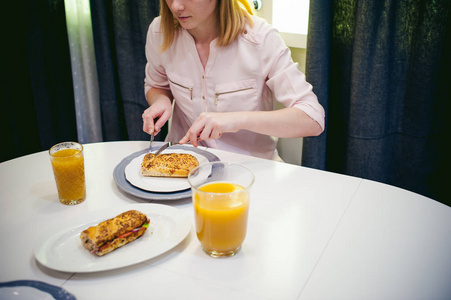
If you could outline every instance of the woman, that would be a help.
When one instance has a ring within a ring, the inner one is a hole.
[[[278,158],[274,136],[284,138],[318,136],[324,129],[324,111],[302,73],[298,71],[297,64],[293,63],[290,52],[281,39],[277,31],[260,18],[254,16],[247,0],[160,0],[160,15],[150,24],[147,36],[146,49],[147,59],[145,85],[145,95],[150,106],[143,114],[143,130],[148,133],[157,132],[172,117],[167,140],[206,146],[271,159]],[[274,99],[282,103],[286,108],[274,111]]]

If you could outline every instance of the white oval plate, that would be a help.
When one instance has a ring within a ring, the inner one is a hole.
[[[178,209],[167,205],[145,203],[147,204],[136,204],[94,212],[88,216],[90,222],[65,228],[49,236],[44,237],[39,240],[34,249],[35,258],[43,265],[52,269],[65,272],[94,272],[115,269],[139,263],[151,259],[168,251],[179,244],[187,236],[191,229],[191,220]],[[80,238],[80,233],[87,228],[95,225],[105,220],[116,216],[123,212],[134,209],[140,211],[150,217],[150,224],[145,234],[136,240],[104,256],[99,257],[89,252],[82,244]]]
[[[144,157],[147,153],[145,153],[133,159],[125,168],[125,175],[127,180],[133,185],[144,190],[155,192],[171,192],[184,190],[191,188],[187,178],[154,177],[149,177],[141,175],[141,164]],[[163,153],[183,153],[190,154],[196,157],[200,165],[209,162],[206,157],[198,153],[193,152],[188,150],[178,149],[168,149]]]

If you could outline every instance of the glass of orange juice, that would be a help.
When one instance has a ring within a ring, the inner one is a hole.
[[[83,147],[81,144],[74,142],[64,142],[54,145],[49,151],[50,157],[52,165],[60,202],[67,205],[75,205],[84,201],[86,197],[84,162]]]
[[[255,178],[253,172],[241,165],[233,163],[223,162],[211,162],[199,166],[191,171],[188,178],[192,191],[192,198],[194,209],[196,233],[199,241],[204,252],[213,257],[226,257],[235,255],[241,248],[241,246],[246,236],[247,228],[249,205],[249,196],[250,190]]]

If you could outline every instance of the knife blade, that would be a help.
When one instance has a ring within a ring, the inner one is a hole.
[[[168,142],[159,149],[156,151],[154,155],[156,156],[169,147],[177,145],[184,145],[178,142]],[[197,141],[201,141],[200,137],[198,137]],[[189,140],[187,143],[184,144],[190,144]]]
[[[159,149],[154,155],[156,156],[160,154],[163,151],[169,147],[176,145],[180,145],[180,143],[176,142],[169,142],[165,144],[161,147]]]

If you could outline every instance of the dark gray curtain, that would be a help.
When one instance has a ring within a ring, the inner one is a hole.
[[[5,9],[12,17],[7,19],[8,27],[3,27],[5,43],[2,48],[4,52],[0,84],[0,126],[2,134],[2,146],[0,153],[0,162],[24,155],[47,149],[58,142],[70,140],[78,142],[71,65],[66,23],[64,0],[25,0],[5,2]],[[144,69],[146,62],[144,48],[147,29],[150,22],[159,14],[159,2],[155,0],[97,0],[90,2],[100,95],[102,132],[105,141],[120,140],[146,140],[150,137],[142,131],[142,113],[148,106],[144,96]],[[162,140],[167,133],[166,126],[155,140]]]
[[[450,89],[451,47],[451,0],[338,0],[332,1],[310,0],[310,11],[306,74],[326,111],[326,130],[321,136],[304,140],[303,165],[378,181],[416,192],[450,205],[451,201],[445,193],[447,183],[445,179],[450,166],[450,154],[446,151],[450,136],[448,132],[451,95]]]
[[[91,1],[91,10],[99,86],[100,101],[102,118],[102,128],[104,140],[148,140],[150,136],[142,131],[142,113],[148,107],[144,93],[144,71],[146,60],[144,51],[147,29],[151,22],[159,13],[159,1],[137,0],[130,1],[126,0]],[[164,128],[156,139],[160,141],[166,134],[168,129]]]
[[[0,153],[0,162],[46,149],[58,142],[68,140],[77,141],[74,100],[70,60],[65,15],[64,0],[27,0],[23,1],[5,1],[5,18],[7,26],[2,26],[3,33],[1,78],[0,83],[0,122],[2,147]]]

